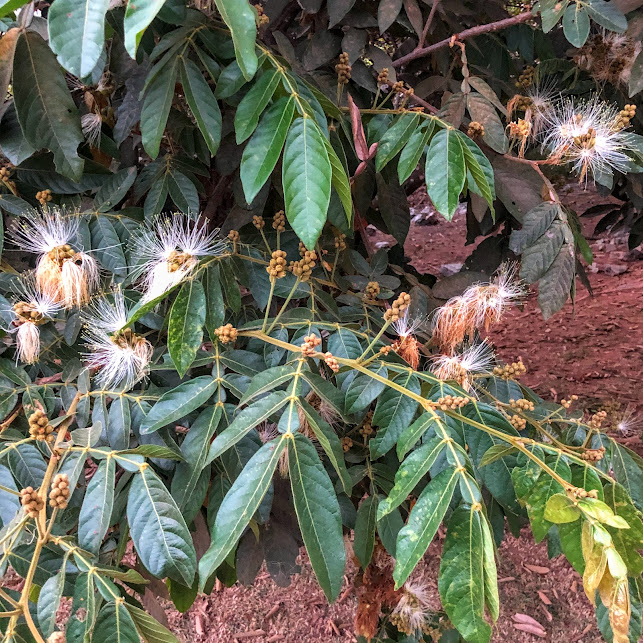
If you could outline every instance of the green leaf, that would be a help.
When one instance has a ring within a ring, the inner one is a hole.
[[[96,254],[100,264],[115,274],[120,277],[125,277],[127,270],[127,263],[123,251],[122,245],[112,222],[109,218],[99,215],[90,219],[89,228],[91,233],[92,245],[96,250]]]
[[[205,281],[204,285],[206,297],[206,320],[205,324],[211,339],[215,339],[214,330],[222,325],[225,319],[225,305],[221,283],[221,278],[219,266],[213,263],[206,270]]]
[[[315,437],[324,450],[341,481],[345,494],[350,495],[352,484],[351,478],[346,468],[342,446],[340,441],[332,426],[325,422],[317,412],[305,400],[300,398],[298,402],[305,415],[310,427],[315,435]]]
[[[400,184],[404,183],[418,166],[420,159],[433,132],[434,128],[434,120],[425,121],[413,132],[401,153],[398,163],[398,177]]]
[[[510,444],[500,443],[501,444],[496,444],[486,450],[478,466],[483,467],[493,463],[506,456],[515,454],[517,451],[516,447],[515,447]]]
[[[281,154],[294,113],[294,98],[291,96],[279,98],[263,115],[260,124],[250,139],[243,152],[240,169],[240,175],[245,197],[248,204],[252,202],[270,176]]]
[[[410,513],[407,523],[399,532],[396,545],[396,562],[393,574],[396,589],[402,586],[426,551],[443,519],[452,497],[458,477],[457,471],[453,468],[449,468],[442,471],[426,485]]]
[[[116,450],[123,450],[129,448],[131,424],[131,416],[129,402],[126,397],[117,397],[110,405],[106,429],[109,445]]]
[[[564,35],[573,46],[579,48],[584,45],[589,35],[590,27],[590,21],[588,11],[583,4],[574,3],[573,5],[568,6],[564,13],[562,22]]]
[[[91,74],[98,62],[104,50],[105,15],[109,7],[109,0],[57,0],[51,6],[48,15],[49,43],[52,51],[56,54],[61,65],[68,71],[79,78],[83,78]]]
[[[208,84],[196,64],[188,58],[183,58],[180,70],[181,76],[181,81],[185,97],[189,107],[204,138],[212,156],[216,154],[221,138],[222,119],[218,103]]]
[[[98,614],[96,621],[92,638],[92,643],[139,643],[140,641],[134,622],[126,608],[124,603],[120,600],[117,602],[111,602],[104,605]]]
[[[581,515],[581,511],[565,493],[556,493],[547,500],[544,513],[544,518],[555,524],[560,524],[573,522],[579,519]]]
[[[8,453],[8,465],[20,488],[24,488],[30,486],[36,489],[40,487],[46,471],[47,467],[39,450],[31,444],[23,444],[11,449]]]
[[[504,131],[504,127],[496,111],[496,109],[485,97],[475,92],[473,92],[467,95],[467,108],[471,116],[472,120],[481,123],[484,127],[484,133],[482,140],[495,151],[501,154],[506,153],[508,148],[508,141]]]
[[[332,172],[331,182],[333,187],[337,193],[344,209],[348,223],[352,221],[352,194],[350,182],[345,169],[337,154],[329,141],[325,138],[323,139],[331,166]]]
[[[585,5],[587,11],[593,20],[603,27],[613,32],[621,33],[625,31],[628,25],[626,18],[615,2],[608,2],[604,0],[587,0]]]
[[[115,207],[126,195],[136,178],[136,167],[129,167],[121,170],[117,173],[113,174],[109,179],[104,182],[97,192],[94,198],[94,208],[99,212],[107,212]]]
[[[180,377],[183,377],[196,357],[196,353],[203,341],[203,329],[206,317],[206,302],[205,293],[201,282],[196,279],[192,279],[183,284],[172,306],[169,318],[168,331],[168,350]]]
[[[283,391],[277,391],[265,396],[239,412],[229,426],[215,438],[211,445],[207,459],[207,463],[211,462],[239,441],[250,431],[271,416],[288,403],[288,394]]]
[[[0,0],[0,18],[4,17],[18,9],[28,3],[28,0]]]
[[[380,0],[378,7],[378,27],[381,34],[385,33],[394,23],[402,8],[403,0]]]
[[[186,585],[192,584],[196,570],[196,555],[191,535],[175,502],[165,486],[151,468],[147,467],[134,476],[128,493],[127,508],[127,517],[133,542],[142,563],[149,572],[158,578],[169,577]]]
[[[219,508],[211,535],[211,544],[199,562],[199,587],[202,592],[208,579],[224,561],[235,546],[257,509],[271,484],[273,475],[281,455],[286,445],[286,437],[282,435],[262,446],[250,459],[230,488]]]
[[[382,392],[386,388],[386,383],[373,378],[368,375],[358,375],[351,383],[346,392],[346,409],[349,414],[355,413],[365,408],[373,402]],[[387,373],[385,366],[378,367],[372,366],[370,370],[382,377],[386,377]]]
[[[96,616],[96,591],[93,574],[84,573],[79,575],[76,579],[70,617],[66,629],[66,639],[69,643],[82,642],[89,639],[93,627]]]
[[[179,643],[179,639],[150,615],[142,609],[128,603],[123,603],[129,613],[141,637],[148,643]]]
[[[181,446],[181,451],[185,461],[178,464],[172,478],[171,489],[172,494],[180,510],[184,510],[197,485],[199,477],[206,464],[210,443],[223,414],[223,405],[216,405],[205,409],[199,415],[190,428]]]
[[[387,230],[396,240],[400,246],[404,245],[410,226],[410,212],[405,190],[399,184],[395,175],[389,173],[390,180],[386,181],[382,175],[378,173],[376,177],[378,206]]]
[[[400,115],[390,128],[386,131],[380,140],[378,145],[376,159],[376,171],[379,172],[399,153],[409,140],[412,134],[416,131],[420,115],[411,111]]]
[[[340,508],[332,484],[311,441],[301,433],[297,433],[288,440],[288,452],[289,472],[294,504],[303,540],[312,566],[320,585],[329,601],[335,600],[341,589],[346,562]]]
[[[535,283],[546,273],[558,255],[565,240],[567,231],[569,230],[567,225],[561,221],[555,221],[543,235],[532,245],[526,248],[523,252],[521,263],[520,278],[524,280],[528,283]]]
[[[282,365],[270,368],[256,375],[251,382],[240,401],[240,404],[246,404],[252,399],[276,388],[291,380],[295,374],[295,367],[291,364]]]
[[[515,230],[511,233],[509,247],[514,253],[519,254],[532,245],[544,235],[558,215],[560,211],[558,205],[552,202],[543,202],[528,212],[525,216],[522,222],[522,226],[520,230]]]
[[[611,466],[614,472],[614,476],[619,483],[626,489],[633,501],[639,510],[643,510],[643,470],[641,461],[639,457],[636,453],[621,445],[616,440],[611,440],[612,450]]]
[[[562,308],[569,296],[575,274],[575,258],[573,245],[565,243],[554,261],[539,283],[538,302],[545,320]]]
[[[449,522],[441,560],[438,581],[438,587],[442,605],[451,621],[462,637],[471,643],[489,643],[492,629],[485,619],[485,572],[484,535],[482,523],[484,519],[480,512],[465,504],[454,511]]]
[[[88,484],[78,520],[78,542],[80,547],[97,555],[110,523],[111,514],[114,501],[115,473],[115,462],[113,458],[108,458],[100,462],[96,472]]]
[[[547,2],[541,2],[541,12],[540,12],[542,24],[543,32],[547,33],[552,30],[569,4],[569,0],[547,0]]]
[[[77,152],[77,147],[84,139],[81,129],[79,113],[68,89],[63,75],[57,71],[58,63],[46,42],[35,31],[25,31],[20,37],[16,46],[13,68],[13,88],[15,107],[23,134],[28,143],[35,149],[47,148],[53,153],[56,171],[74,180],[80,180],[84,164]]]
[[[372,557],[375,541],[376,515],[378,512],[378,504],[379,500],[377,496],[373,495],[368,497],[361,502],[358,509],[354,531],[353,550],[363,570],[367,567]]]
[[[482,517],[481,522],[483,541],[483,557],[484,575],[485,597],[486,604],[493,621],[497,621],[499,614],[499,599],[497,570],[495,560],[495,549],[494,542],[488,520]]]
[[[427,155],[427,160],[425,170],[425,176],[428,193],[435,207],[447,220],[451,219],[459,203],[459,197],[465,183],[466,175],[464,157],[461,144],[455,131],[445,129],[438,132],[432,139]]]
[[[165,0],[128,0],[123,23],[124,31],[124,42],[126,50],[132,58],[136,58],[136,54],[138,46],[145,30],[155,18],[165,2]]]
[[[56,622],[56,613],[59,607],[63,592],[65,581],[65,566],[63,565],[58,573],[47,580],[42,587],[39,594],[37,603],[38,615],[38,622],[42,632],[45,637],[49,637],[54,631]]]
[[[640,52],[637,56],[633,64],[630,74],[628,89],[628,96],[632,97],[643,89],[643,52]]]
[[[206,402],[217,390],[218,384],[211,376],[201,376],[183,383],[164,394],[148,413],[141,425],[141,434],[147,434],[152,433],[163,427],[172,423],[188,414]]]
[[[422,413],[410,426],[406,428],[398,439],[397,450],[398,459],[402,459],[407,454],[430,427],[438,420],[437,415],[428,413]]]
[[[493,170],[488,160],[476,144],[464,134],[462,132],[456,131],[461,143],[467,169],[475,182],[477,190],[490,206],[492,214],[494,214],[493,202],[495,198],[495,193],[493,175]],[[468,185],[470,190],[475,191],[472,185]]]
[[[332,169],[322,134],[313,120],[307,117],[301,117],[295,119],[288,132],[285,145],[282,166],[282,178],[286,216],[294,231],[308,249],[314,248],[326,221],[331,187]]]
[[[143,146],[152,159],[156,159],[159,153],[161,142],[174,96],[178,69],[177,60],[173,59],[150,83],[147,89],[142,108],[140,120],[140,124]]]
[[[255,130],[257,126],[261,115],[272,98],[281,79],[281,77],[277,70],[270,70],[263,73],[260,78],[256,81],[238,105],[235,113],[234,124],[236,135],[236,141],[239,145],[248,138]]]
[[[404,502],[412,491],[427,472],[442,452],[446,444],[445,438],[434,436],[411,453],[401,465],[395,475],[395,483],[387,498],[380,502],[378,509],[378,520],[390,512]]]
[[[222,18],[229,28],[233,39],[236,58],[246,80],[250,80],[254,75],[258,66],[258,60],[255,51],[255,41],[257,33],[255,13],[247,0],[214,0],[217,8]]]
[[[369,442],[371,458],[376,459],[384,455],[394,446],[401,435],[411,422],[417,409],[418,403],[405,394],[388,387],[379,398],[373,416],[372,423],[380,428],[377,433]],[[413,374],[399,374],[393,381],[411,393],[420,394],[420,385],[418,380]]]

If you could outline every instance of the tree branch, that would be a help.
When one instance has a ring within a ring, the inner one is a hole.
[[[439,4],[441,0],[433,0],[433,4],[431,9],[427,20],[425,24],[416,49],[420,49],[423,48],[430,26],[431,25]]]
[[[426,47],[417,47],[408,54],[397,59],[393,63],[393,67],[399,67],[415,59],[428,56],[435,51],[450,46],[455,38],[457,40],[463,40],[487,33],[498,31],[527,21],[535,17],[534,11],[528,11],[493,23],[477,26],[463,31],[450,37]]]

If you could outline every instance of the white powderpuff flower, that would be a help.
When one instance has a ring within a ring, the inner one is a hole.
[[[430,599],[426,584],[421,581],[408,581],[402,586],[401,598],[391,614],[391,622],[401,631],[409,635],[422,636],[427,626],[430,613]]]
[[[196,267],[200,258],[207,256],[220,256],[226,251],[227,243],[217,238],[218,230],[207,232],[207,222],[200,225],[190,216],[176,213],[170,216],[158,216],[150,228],[145,228],[132,238],[131,253],[139,261],[134,276],[141,277],[145,291],[142,302],[151,301],[162,295],[184,280]]]
[[[81,315],[86,327],[83,337],[90,351],[84,355],[89,367],[99,370],[96,381],[101,388],[108,389],[119,386],[126,390],[146,376],[153,353],[153,347],[145,338],[136,334],[127,326],[128,313],[122,292],[116,291],[111,298],[104,297],[92,303]]]
[[[473,376],[488,373],[495,357],[492,348],[485,340],[479,343],[466,348],[460,353],[453,355],[440,355],[433,360],[432,373],[442,381],[455,381],[465,390],[469,392]]]
[[[596,98],[581,100],[566,98],[558,102],[552,109],[545,113],[546,125],[546,132],[543,139],[543,146],[549,153],[550,159],[562,163],[571,163],[581,181],[603,174],[612,174],[614,170],[627,172],[631,164],[631,160],[627,153],[632,148],[629,136],[618,124],[619,112],[617,108]]]
[[[633,435],[640,430],[643,425],[643,418],[637,414],[635,408],[628,405],[622,415],[620,420],[617,422],[616,427],[621,434],[621,435],[625,437]]]
[[[81,117],[81,128],[82,132],[90,146],[96,147],[100,141],[102,132],[102,118],[100,114],[92,112],[85,114]]]
[[[392,324],[393,328],[401,340],[414,335],[418,332],[417,331],[425,328],[429,320],[428,316],[419,316],[421,315],[411,316],[409,313],[409,308],[407,307],[404,312],[403,316],[401,317]]]
[[[40,333],[39,326],[45,323],[61,310],[62,306],[58,303],[53,293],[39,290],[30,274],[20,282],[19,295],[14,299],[13,308],[16,318],[12,325],[11,330],[16,332],[16,359],[25,363],[30,364],[37,362],[40,355]]]
[[[44,208],[40,210],[32,210],[22,215],[14,224],[10,230],[9,235],[14,243],[24,251],[31,252],[39,255],[35,272],[35,280],[39,289],[53,295],[57,302],[68,308],[82,305],[88,302],[92,292],[98,287],[100,275],[99,267],[95,259],[87,253],[75,250],[72,246],[77,236],[80,218],[74,214],[69,214],[57,208]]]

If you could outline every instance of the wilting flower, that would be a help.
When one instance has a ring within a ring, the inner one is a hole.
[[[56,299],[55,293],[39,290],[32,278],[28,277],[22,281],[19,295],[14,302],[13,308],[16,318],[11,325],[16,332],[16,358],[24,363],[31,364],[37,362],[40,354],[40,333],[39,326],[50,320],[57,312],[61,310],[62,306]]]
[[[225,242],[217,239],[218,230],[207,232],[207,223],[200,225],[191,217],[180,214],[169,216],[161,216],[156,219],[150,228],[146,228],[132,238],[132,254],[140,261],[135,274],[141,277],[145,290],[143,301],[150,301],[162,295],[184,280],[196,267],[201,257],[222,255],[227,247]]]
[[[99,268],[95,259],[87,253],[75,250],[71,245],[76,239],[79,223],[78,217],[55,208],[46,208],[41,211],[33,210],[21,216],[15,223],[10,232],[13,242],[23,250],[40,255],[37,264],[35,274],[36,284],[41,291],[51,294],[57,302],[68,308],[82,305],[88,302],[91,294],[97,287],[99,282]]]
[[[396,627],[400,631],[408,635],[421,636],[425,631],[429,623],[427,618],[430,614],[430,606],[429,595],[425,584],[419,581],[409,581],[402,586],[401,593],[401,597],[399,601],[391,614],[390,620]]]
[[[402,317],[395,321],[392,325],[399,337],[392,345],[392,349],[414,369],[418,369],[420,354],[419,349],[420,343],[413,335],[426,324],[428,318],[420,316],[411,317],[407,307]]]
[[[493,354],[491,346],[484,341],[464,349],[461,353],[453,355],[441,355],[434,359],[432,371],[436,377],[443,381],[455,381],[466,391],[470,390],[472,376],[487,373],[493,361]]]
[[[87,141],[92,147],[96,147],[100,141],[102,130],[102,118],[100,113],[90,112],[81,116],[81,130]]]
[[[588,100],[580,100],[568,98],[558,102],[556,106],[545,114],[547,122],[543,146],[549,153],[551,161],[559,163],[571,163],[581,181],[602,174],[612,174],[613,170],[626,172],[632,163],[627,153],[631,148],[630,136],[624,131],[618,108],[595,98]]]
[[[153,352],[153,347],[145,338],[135,333],[127,325],[128,314],[122,292],[118,291],[111,297],[104,297],[94,302],[84,311],[82,317],[85,324],[85,331],[83,338],[90,351],[85,356],[90,367],[100,370],[95,381],[103,388],[121,386],[125,389],[130,388],[146,375]]]
[[[526,294],[525,285],[516,278],[517,264],[502,264],[496,275],[489,284],[470,287],[464,294],[464,298],[468,300],[474,311],[475,322],[477,327],[484,327],[485,331],[489,330],[490,325],[499,322],[504,312],[511,306],[520,302]]]

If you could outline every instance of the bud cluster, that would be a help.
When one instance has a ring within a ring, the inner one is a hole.
[[[399,296],[393,303],[390,309],[386,310],[384,314],[384,320],[388,322],[394,322],[399,320],[403,316],[404,312],[408,307],[411,301],[411,297],[408,293],[402,292]]]
[[[385,67],[381,69],[381,70],[378,74],[377,79],[377,83],[378,87],[388,84],[389,80],[389,69]]]
[[[578,396],[576,395],[571,395],[569,399],[570,400],[564,399],[562,399],[560,403],[562,407],[566,409],[570,408],[570,407],[574,401],[578,400]]]
[[[304,341],[301,345],[302,353],[305,357],[310,357],[316,353],[317,348],[322,342],[321,338],[314,334],[309,335],[304,337]]]
[[[346,249],[346,241],[345,243],[346,236],[344,233],[340,233],[335,235],[334,242],[335,248],[339,251]]]
[[[37,192],[35,196],[36,200],[44,207],[48,202],[52,200],[52,192],[50,189],[46,189]]]
[[[517,415],[512,415],[509,420],[510,424],[517,430],[520,431],[525,429],[527,424],[527,420]]]
[[[229,323],[225,325],[216,328],[214,332],[218,339],[222,344],[233,343],[235,342],[238,336],[238,332],[236,328],[232,326],[233,325]]]
[[[629,126],[630,122],[634,117],[636,113],[636,105],[632,104],[626,104],[623,109],[619,113],[615,121],[614,128],[618,130],[623,129]]]
[[[526,368],[521,359],[516,362],[509,364],[494,367],[492,374],[495,376],[505,380],[518,377],[526,372]]]
[[[378,281],[372,281],[367,284],[365,288],[365,292],[366,296],[370,299],[376,299],[380,292],[380,287]]]
[[[52,508],[65,509],[68,503],[70,494],[68,474],[62,474],[58,474],[54,477],[49,495],[49,504]]]
[[[28,517],[32,518],[36,518],[39,513],[44,507],[44,503],[38,494],[39,493],[30,486],[20,490],[20,501]]]
[[[285,277],[286,273],[286,252],[280,250],[276,250],[272,253],[272,257],[266,269],[269,275],[273,279],[279,279]]]
[[[351,76],[351,67],[349,63],[349,57],[348,53],[344,52],[340,54],[338,64],[335,65],[335,70],[337,74],[338,78],[338,84],[343,85],[347,84]]]
[[[534,411],[535,407],[533,402],[523,398],[516,400],[511,398],[509,402],[511,408],[516,409],[520,411]]]
[[[280,210],[274,214],[273,219],[272,226],[276,231],[280,233],[285,231],[285,226],[286,220],[284,210]]]
[[[315,251],[305,250],[302,259],[296,262],[292,261],[290,264],[290,269],[296,277],[305,282],[309,280],[312,274],[312,270],[316,265],[317,255]]]
[[[343,451],[345,452],[349,451],[352,446],[353,446],[353,442],[351,438],[347,436],[342,438],[341,438],[340,442],[342,446]]]
[[[31,414],[28,419],[29,429],[29,434],[32,439],[43,441],[52,442],[54,439],[54,429],[49,422],[49,420],[44,412],[38,409]]]
[[[468,398],[459,396],[447,395],[439,398],[435,403],[435,407],[443,411],[452,410],[452,411],[460,409],[468,403]]]
[[[584,460],[590,462],[596,462],[602,460],[604,456],[606,450],[604,446],[602,446],[596,449],[588,449],[583,452],[580,457]]]
[[[258,215],[254,215],[252,219],[253,224],[258,230],[262,230],[265,226],[265,221],[262,216]]]
[[[484,126],[480,122],[476,121],[471,121],[468,127],[467,131],[467,135],[471,138],[479,138],[483,137],[485,133]]]
[[[607,418],[607,411],[602,410],[592,415],[588,423],[589,426],[593,429],[600,429],[604,420]]]
[[[338,372],[340,368],[339,364],[334,356],[329,352],[324,353],[324,359],[326,364],[334,373]]]
[[[526,89],[530,87],[534,82],[535,76],[535,68],[529,65],[520,75],[518,79],[515,84],[516,87],[520,89]]]
[[[236,230],[230,230],[228,234],[228,239],[234,243],[238,243],[240,239],[240,235],[238,231]]]

